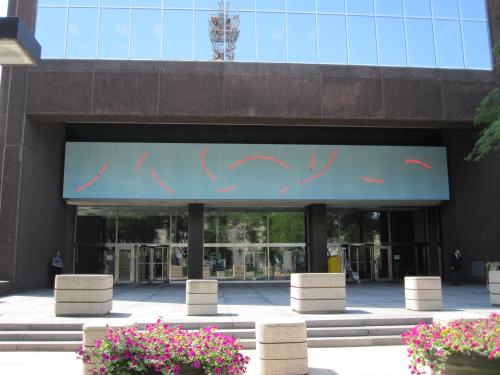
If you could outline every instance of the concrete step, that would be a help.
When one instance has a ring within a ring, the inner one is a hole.
[[[4,342],[7,341],[83,341],[83,335],[82,331],[5,331],[1,332],[0,330],[0,341]]]
[[[83,327],[83,323],[0,323],[0,332],[3,331],[82,331]]]
[[[0,341],[0,351],[41,351],[45,352],[49,351],[62,352],[76,351],[81,347],[82,343],[81,341]]]

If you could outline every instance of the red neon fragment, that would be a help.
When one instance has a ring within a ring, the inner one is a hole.
[[[383,179],[372,179],[366,176],[362,176],[361,179],[366,182],[369,183],[380,184],[382,184],[386,181]]]
[[[141,167],[144,162],[148,157],[149,156],[148,152],[144,152],[138,160],[137,159],[136,166],[136,171],[139,171]]]
[[[229,165],[229,170],[233,171],[235,169],[241,165],[250,161],[257,160],[264,160],[273,162],[278,164],[283,167],[283,168],[288,169],[291,167],[281,160],[270,156],[262,155],[252,155],[254,156],[249,156],[242,159],[236,161]]]
[[[101,168],[97,175],[96,175],[90,180],[88,182],[81,186],[76,189],[75,188],[76,192],[80,192],[84,190],[90,186],[98,180],[106,170],[108,167],[109,162],[106,162]]]
[[[319,178],[325,174],[331,166],[333,163],[337,155],[337,151],[338,150],[334,149],[328,161],[322,169],[316,174],[312,175],[307,178],[299,180],[298,183],[302,185],[307,184]]]
[[[217,179],[215,175],[211,173],[206,164],[206,159],[205,161],[207,151],[206,146],[202,149],[201,158],[202,167],[204,171],[204,172],[211,180],[216,181]]]
[[[236,185],[231,185],[229,186],[224,188],[220,188],[216,190],[221,193],[225,193],[233,190],[236,189]]]
[[[414,159],[406,159],[405,162],[407,164],[414,164],[419,165],[426,169],[432,169],[432,167],[431,165],[420,160]]]
[[[153,178],[158,185],[159,185],[165,190],[172,194],[173,194],[176,192],[164,183],[161,180],[155,169],[152,169],[150,173]]]

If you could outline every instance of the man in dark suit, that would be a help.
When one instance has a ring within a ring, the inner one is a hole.
[[[459,274],[460,271],[462,266],[462,256],[461,252],[458,249],[452,254],[451,259],[451,268],[453,272],[454,276],[454,285],[460,285]]]

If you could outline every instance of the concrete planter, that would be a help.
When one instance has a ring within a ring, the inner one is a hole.
[[[487,357],[481,356],[476,356],[461,354],[461,353],[450,356],[446,360],[444,373],[447,375],[496,375],[500,374],[500,359],[488,360]]]
[[[345,311],[345,301],[346,297],[345,286],[345,273],[309,273],[305,274],[291,274],[290,303],[293,310],[299,313],[328,313],[341,312]]]
[[[442,310],[442,294],[441,279],[440,277],[420,276],[404,278],[405,292],[405,301],[406,309],[417,311],[437,311]]]
[[[187,280],[186,285],[186,312],[188,316],[202,316],[217,315],[218,303],[218,280]]]
[[[489,279],[489,284],[490,300],[492,305],[495,306],[500,306],[500,271],[489,271],[488,277]]]

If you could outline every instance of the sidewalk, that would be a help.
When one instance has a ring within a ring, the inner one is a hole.
[[[381,347],[339,348],[325,348],[309,349],[309,375],[409,375],[405,346],[383,346]],[[0,374],[5,375],[43,375],[47,374],[54,375],[82,375],[81,362],[76,359],[76,354],[72,353],[42,352],[0,352]],[[254,359],[256,351],[243,351],[243,353],[251,358],[247,375],[259,375],[256,367],[257,363]]]

